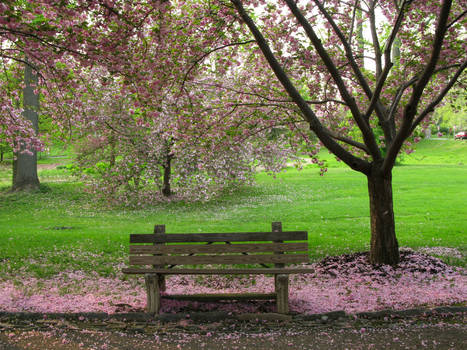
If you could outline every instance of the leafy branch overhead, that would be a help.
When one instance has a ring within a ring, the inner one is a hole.
[[[409,1],[394,2],[390,1],[344,2],[337,0],[325,3],[315,0],[307,4],[299,4],[292,0],[284,0],[288,13],[278,4],[271,2],[270,9],[283,12],[278,16],[272,11],[258,17],[252,15],[252,9],[265,2],[248,1],[230,0],[242,21],[249,29],[269,66],[322,144],[350,167],[367,176],[370,200],[371,242],[371,262],[397,264],[399,259],[393,210],[391,173],[397,157],[404,145],[422,123],[428,122],[428,116],[458,81],[467,66],[465,51],[465,2],[446,0],[441,3]],[[304,80],[308,86],[308,94],[314,98],[327,100],[327,95],[338,94],[345,104],[343,108],[331,102],[323,105],[308,106],[301,88]],[[360,22],[369,26],[371,39],[368,44],[362,44],[362,30],[353,30],[357,11]],[[387,37],[383,39],[384,28],[378,27],[377,16],[384,16],[393,27]],[[362,51],[368,51],[374,66],[374,70],[368,68],[358,56]],[[284,65],[286,54],[296,57],[293,68]],[[277,45],[279,38],[288,43],[287,52]],[[274,32],[268,28],[281,28]],[[384,134],[379,135],[380,128]]]
[[[392,197],[392,170],[400,152],[407,151],[429,125],[432,113],[453,89],[465,89],[466,49],[466,0],[423,1],[393,0],[344,1],[340,0],[299,2],[291,0],[196,0],[184,1],[138,0],[12,1],[0,3],[0,56],[4,78],[0,80],[1,121],[3,138],[18,151],[21,145],[38,150],[40,143],[29,123],[22,116],[20,84],[11,84],[11,80],[20,81],[23,71],[19,63],[27,62],[41,77],[35,89],[41,96],[41,113],[46,114],[63,133],[77,140],[79,155],[75,169],[98,195],[134,206],[170,198],[207,199],[225,189],[251,182],[258,167],[278,173],[290,159],[298,161],[306,154],[316,161],[320,147],[324,146],[349,167],[367,176],[369,188],[372,262],[396,264],[399,260]]]

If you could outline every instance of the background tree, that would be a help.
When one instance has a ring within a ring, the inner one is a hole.
[[[43,111],[62,129],[91,138],[80,157],[82,170],[94,180],[100,175],[101,183],[112,180],[101,193],[126,193],[127,199],[135,188],[142,193],[143,183],[155,185],[165,197],[172,195],[174,183],[204,197],[215,187],[219,189],[234,183],[251,180],[254,168],[260,162],[268,169],[278,169],[285,164],[285,154],[291,154],[292,148],[282,148],[283,135],[272,142],[268,130],[275,128],[275,118],[266,115],[277,112],[277,107],[267,107],[264,101],[240,102],[239,96],[249,96],[227,86],[235,78],[231,69],[236,47],[248,44],[251,40],[244,42],[234,28],[238,28],[234,18],[224,18],[218,5],[210,2],[158,1],[96,1],[52,2],[44,0],[35,2],[10,1],[2,5],[2,56],[6,65],[12,61],[23,62],[24,53],[40,74]],[[13,118],[5,123],[8,130],[14,130],[23,120]],[[255,114],[265,116],[263,124],[251,118],[256,107],[263,109]],[[97,155],[109,160],[107,165],[94,161]],[[93,69],[103,74],[100,78],[87,76]],[[99,171],[86,168],[86,163],[99,165]],[[103,102],[107,103],[98,111],[92,109]],[[231,104],[225,114],[222,103]],[[232,73],[230,79],[223,79],[228,71]],[[30,129],[27,134],[32,138],[35,132]],[[101,95],[97,89],[103,89],[107,95]],[[205,187],[203,191],[197,191],[197,185]],[[6,136],[15,140],[15,133]],[[115,86],[107,90],[109,83]],[[216,97],[218,91],[223,98]]]
[[[34,2],[18,0],[10,0],[0,2],[0,61],[5,71],[15,62],[22,65],[26,63],[34,69],[32,76],[38,75],[39,81],[34,90],[42,95],[44,108],[57,125],[71,127],[73,119],[80,116],[68,114],[71,110],[66,108],[66,100],[70,99],[69,92],[75,87],[70,85],[71,81],[67,75],[69,71],[63,68],[70,64],[74,65],[79,62],[82,67],[91,65],[104,60],[115,47],[125,41],[127,37],[137,29],[141,21],[151,16],[164,1],[80,1],[59,1],[39,0]],[[31,114],[23,111],[23,107],[13,102],[20,99],[21,92],[15,90],[7,80],[0,80],[0,97],[4,111],[0,115],[0,120],[5,140],[21,158],[42,147],[37,135],[37,127],[22,116]],[[23,161],[15,162],[15,170],[12,174],[20,174],[34,167],[30,165],[22,170]],[[13,188],[20,189],[25,186],[15,183],[23,177],[14,175]],[[25,187],[36,186],[38,181],[33,179],[34,185]],[[32,174],[28,178],[38,178]]]
[[[439,2],[403,1],[400,5],[391,1],[365,1],[360,9],[371,33],[370,47],[375,65],[375,71],[367,70],[355,57],[359,50],[354,27],[348,14],[353,12],[355,2],[331,1],[326,3],[316,0],[303,5],[292,0],[284,0],[289,12],[276,2],[267,2],[266,13],[253,16],[251,11],[246,9],[241,0],[230,0],[240,19],[249,28],[269,65],[318,138],[331,152],[353,169],[362,173],[367,177],[370,203],[371,240],[370,261],[375,264],[397,264],[399,260],[398,243],[396,238],[392,192],[392,171],[398,154],[413,133],[429,116],[455,84],[467,66],[465,37],[466,31],[466,4],[464,0]],[[285,54],[276,48],[277,37],[270,34],[275,26],[282,35],[282,42],[289,43],[288,54],[298,58],[293,68],[284,66]],[[301,73],[308,78],[309,94],[321,100],[322,104],[311,108],[297,86]],[[391,53],[396,37],[401,38],[400,63],[391,61]],[[381,11],[387,20],[378,28],[377,11]],[[256,8],[265,2],[248,1],[248,5]],[[335,105],[347,111],[344,120]],[[330,100],[329,96],[338,96],[339,102]]]
[[[39,179],[37,173],[37,153],[34,147],[28,147],[25,142],[20,141],[20,144],[13,160],[12,191],[31,190],[37,190],[39,187]],[[27,61],[24,65],[24,84],[23,95],[23,114],[25,119],[30,122],[34,131],[33,137],[37,135],[39,126],[39,94],[36,92],[38,79],[37,76]]]
[[[274,173],[285,167],[287,159],[295,158],[295,150],[287,135],[278,132],[279,128],[285,129],[276,120],[284,121],[278,115],[287,116],[283,110],[247,93],[245,88],[250,71],[246,71],[236,80],[228,75],[225,66],[222,74],[214,75],[206,71],[187,79],[187,72],[193,70],[193,62],[189,60],[183,70],[178,71],[167,66],[168,72],[162,68],[151,74],[150,78],[161,82],[157,84],[159,98],[151,98],[153,84],[146,80],[132,81],[130,75],[111,74],[103,68],[92,70],[79,90],[74,93],[82,97],[75,102],[82,112],[81,121],[76,124],[76,134],[82,136],[79,144],[77,170],[95,193],[127,204],[136,205],[160,200],[164,197],[190,199],[208,199],[226,188],[252,182],[257,165]],[[171,62],[180,63],[184,56],[177,50]],[[160,80],[158,73],[171,79]],[[138,53],[138,46],[134,46],[132,52]],[[170,52],[160,56],[166,60]],[[146,65],[138,62],[140,69]],[[172,17],[170,23],[177,23]],[[193,43],[200,39],[193,37]],[[270,133],[274,128],[276,135]],[[189,19],[193,16],[181,16]]]

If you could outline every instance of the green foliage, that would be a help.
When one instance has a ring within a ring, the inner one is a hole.
[[[0,274],[24,271],[39,276],[49,276],[66,269],[96,271],[103,275],[113,274],[119,269],[118,264],[125,263],[129,233],[151,233],[153,224],[166,224],[168,233],[185,232],[221,232],[269,230],[272,221],[283,221],[284,230],[307,230],[310,235],[310,251],[312,261],[326,256],[368,250],[369,234],[368,198],[366,180],[363,176],[343,166],[328,154],[329,172],[320,178],[317,166],[309,164],[301,171],[291,168],[274,178],[262,173],[257,174],[257,186],[242,188],[234,193],[227,193],[218,199],[207,203],[172,202],[136,210],[103,207],[84,191],[81,183],[73,182],[66,166],[59,169],[40,169],[39,174],[42,185],[41,190],[32,194],[9,193],[9,184],[2,181],[11,175],[5,165],[0,168],[0,256],[7,263],[0,265]],[[446,258],[448,262],[462,266],[466,265],[467,248],[465,236],[467,185],[467,142],[426,140],[420,143],[414,153],[404,159],[403,166],[396,167],[393,174],[396,223],[400,246],[415,248],[429,246],[457,247],[464,255],[463,259]]]
[[[454,91],[449,97],[446,104],[436,109],[434,117],[437,127],[439,127],[441,132],[446,133],[450,131],[452,132],[455,126],[456,131],[462,131],[467,129],[467,94],[463,91]]]
[[[415,166],[424,166],[428,165],[439,166],[463,166],[467,165],[467,143],[464,141],[442,140],[425,140],[416,145],[415,151],[409,155],[405,155],[404,161],[400,165]]]
[[[5,158],[7,154],[11,153],[11,148],[8,143],[3,141],[2,138],[1,133],[0,136],[0,161],[3,161]]]

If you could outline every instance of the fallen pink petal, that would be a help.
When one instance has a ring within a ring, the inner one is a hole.
[[[405,309],[420,306],[433,306],[463,303],[467,300],[467,277],[465,269],[449,266],[439,259],[404,248],[401,252],[401,263],[396,267],[384,266],[374,267],[368,263],[366,254],[362,253],[326,258],[320,262],[302,266],[315,270],[313,274],[291,275],[289,292],[290,308],[293,313],[311,314],[342,310],[348,313],[353,313],[386,309]],[[35,312],[54,313],[99,312],[114,313],[134,311],[144,311],[146,304],[146,294],[143,279],[134,277],[123,279],[122,274],[115,277],[102,277],[96,274],[86,274],[78,271],[62,272],[50,279],[27,277],[20,279],[4,279],[0,281],[0,310],[11,312]],[[266,276],[241,276],[237,277],[209,276],[202,277],[196,276],[175,275],[167,278],[167,294],[250,293],[271,293],[273,289],[273,278]],[[274,302],[254,301],[220,303],[179,301],[162,299],[162,313],[185,312],[189,310],[209,311],[214,310],[234,313],[257,312],[272,312],[275,308]]]

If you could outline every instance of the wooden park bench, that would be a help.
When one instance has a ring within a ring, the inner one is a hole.
[[[164,298],[183,300],[211,301],[218,300],[247,300],[276,299],[278,313],[288,313],[288,292],[289,274],[304,273],[313,273],[312,269],[286,267],[286,264],[305,263],[309,261],[308,250],[308,239],[306,231],[293,231],[283,232],[281,222],[273,222],[271,232],[210,233],[165,234],[165,225],[156,225],[153,234],[130,234],[130,253],[129,264],[137,267],[123,269],[124,274],[144,274],[147,292],[147,310],[151,313],[159,313],[161,302],[161,291],[165,290],[165,275],[178,275],[182,274],[191,275],[222,275],[245,275],[258,274],[273,275],[275,279],[275,293],[263,294],[253,293],[241,294],[163,295]],[[254,265],[256,267],[244,267]]]

